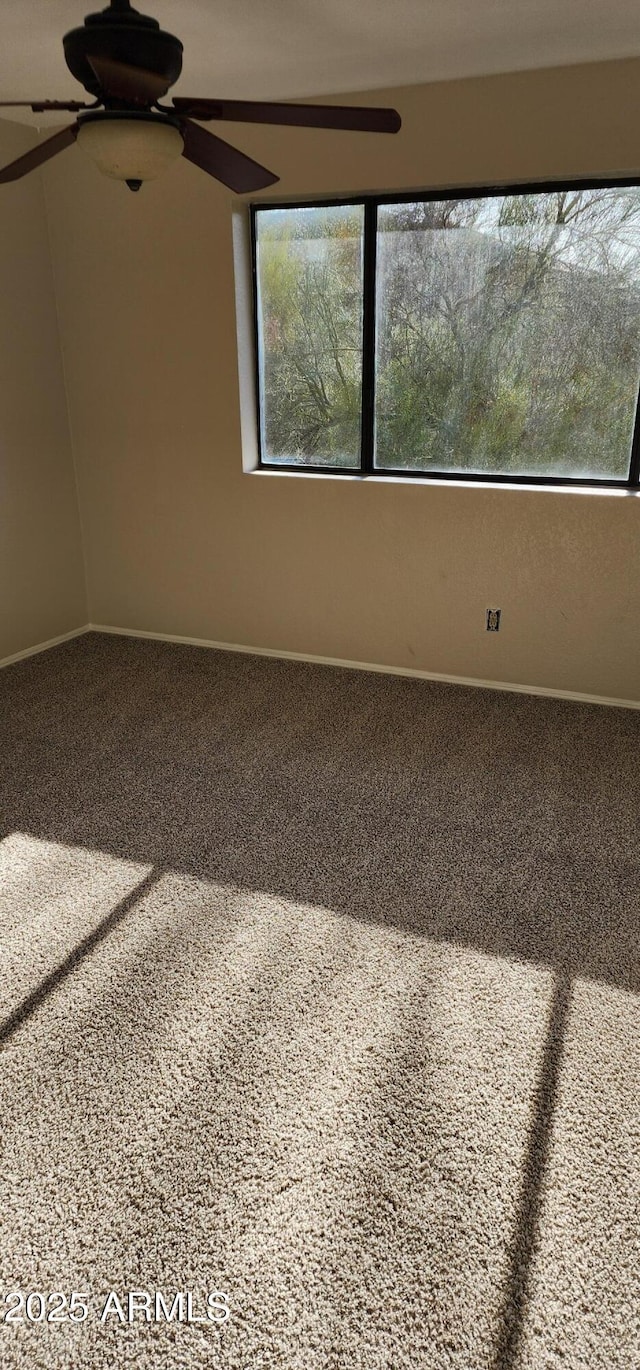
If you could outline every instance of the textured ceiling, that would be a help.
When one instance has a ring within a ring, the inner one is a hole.
[[[183,75],[174,93],[251,98],[289,98],[365,90],[473,75],[640,55],[640,23],[636,0],[478,0],[151,0],[137,5],[182,39],[185,49]],[[87,12],[103,6],[81,0],[0,0],[0,98],[81,98],[81,89],[66,70],[60,41],[63,33],[81,22]],[[8,111],[8,117],[41,123],[51,121],[19,111]]]

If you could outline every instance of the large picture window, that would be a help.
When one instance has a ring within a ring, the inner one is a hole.
[[[600,181],[427,195],[366,197],[356,202],[252,207],[252,225],[261,466],[379,475],[397,474],[570,484],[639,485],[639,433],[636,421],[640,380],[640,187],[627,181]]]

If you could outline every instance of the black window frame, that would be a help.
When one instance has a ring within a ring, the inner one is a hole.
[[[496,473],[436,470],[382,469],[374,466],[375,382],[375,300],[378,205],[436,202],[460,198],[488,198],[513,194],[542,194],[564,189],[583,190],[628,187],[640,188],[640,175],[610,177],[570,178],[498,184],[465,186],[278,201],[265,199],[250,203],[250,231],[256,412],[258,455],[257,469],[284,474],[304,474],[399,480],[450,481],[488,485],[518,485],[540,487],[640,490],[640,381],[636,400],[628,479]],[[362,389],[360,466],[343,467],[263,460],[260,370],[256,220],[258,213],[273,210],[356,206],[364,206],[363,243],[363,316]]]

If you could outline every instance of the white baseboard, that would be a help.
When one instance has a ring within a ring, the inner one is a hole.
[[[45,651],[87,633],[91,630],[91,625],[87,624],[41,643],[32,646],[0,660],[0,669],[19,661]]]
[[[308,662],[314,664],[435,681],[451,684],[570,700],[576,702],[631,709],[640,709],[640,701],[605,697],[545,687],[454,676],[417,669],[327,657],[305,653],[202,639],[193,637],[122,628],[107,625],[91,624],[88,630],[107,634],[168,642],[218,650],[282,659]]]

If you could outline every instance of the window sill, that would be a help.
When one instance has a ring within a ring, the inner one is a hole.
[[[640,497],[640,488],[600,486],[573,484],[549,484],[523,481],[511,482],[507,479],[491,481],[477,480],[466,480],[462,477],[445,478],[425,475],[367,474],[355,472],[329,470],[325,472],[309,471],[299,467],[283,468],[256,467],[250,470],[245,469],[244,474],[252,477],[281,478],[343,482],[347,481],[380,485],[422,486],[489,491],[522,491],[542,493],[571,494],[624,497]]]

